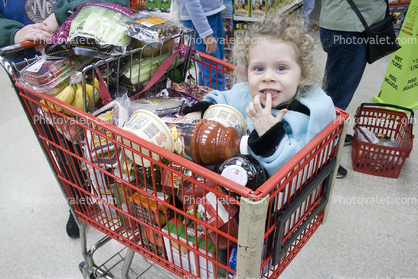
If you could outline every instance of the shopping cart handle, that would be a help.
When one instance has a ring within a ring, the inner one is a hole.
[[[28,41],[23,41],[17,44],[15,44],[1,48],[0,49],[0,56],[2,56],[7,55],[7,54],[16,52],[21,50],[30,48],[41,44],[41,40],[34,41],[30,40],[26,40]]]

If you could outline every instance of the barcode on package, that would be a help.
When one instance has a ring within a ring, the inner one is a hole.
[[[229,114],[228,111],[222,110],[221,109],[218,113],[217,117],[222,118],[220,119],[225,119],[227,118]]]
[[[150,123],[144,130],[144,133],[150,138],[148,139],[152,139],[159,131],[157,127],[154,123]]]

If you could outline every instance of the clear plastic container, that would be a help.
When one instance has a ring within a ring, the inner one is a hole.
[[[34,90],[44,92],[50,95],[54,95],[60,92],[69,84],[71,75],[76,71],[81,69],[92,61],[92,58],[81,56],[71,56],[73,57],[57,60],[48,60],[44,57],[41,57],[21,70],[19,78],[19,81],[32,87]]]

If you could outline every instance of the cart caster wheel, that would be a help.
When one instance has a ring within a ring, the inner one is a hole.
[[[96,279],[95,275],[94,275],[93,271],[92,271],[86,267],[86,263],[84,261],[79,264],[80,273],[81,272],[84,278],[95,279]]]

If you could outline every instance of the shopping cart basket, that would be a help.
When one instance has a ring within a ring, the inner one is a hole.
[[[412,149],[413,145],[413,124],[414,114],[413,110],[395,105],[387,104],[363,103],[357,110],[355,117],[354,134],[352,148],[352,162],[353,170],[364,173],[393,178],[398,178],[402,168]],[[367,134],[367,130],[383,139],[383,142],[369,142],[365,140],[370,140]],[[364,141],[359,140],[360,132],[363,135]],[[408,111],[410,113],[409,117],[404,111]],[[366,127],[366,131],[361,129]]]
[[[94,263],[93,252],[111,238],[129,248],[123,271],[127,272],[131,260],[135,252],[177,275],[190,278],[218,278],[226,276],[244,278],[278,278],[326,218],[327,204],[334,181],[342,146],[348,113],[336,108],[337,118],[320,133],[255,192],[221,176],[216,173],[112,125],[15,80],[20,98],[66,197],[71,208],[79,219],[84,261],[81,265],[82,273],[87,276],[110,275]],[[232,65],[203,54],[192,58],[194,63],[204,63],[204,58],[209,60],[208,66],[221,73],[231,86],[235,81]],[[84,223],[104,233],[107,237],[96,246],[88,251]],[[197,201],[207,198],[205,203],[192,202],[192,207],[185,207],[176,194],[180,191],[187,193],[190,200]],[[105,143],[98,149],[80,145],[89,135]],[[203,216],[212,215],[215,221],[210,223],[202,220],[197,213],[196,205]],[[131,153],[135,155],[132,163],[128,158]],[[9,64],[16,73],[20,68]],[[46,122],[45,119],[57,119],[61,121]],[[65,140],[67,134],[71,135],[70,140]],[[115,160],[108,164],[110,156]],[[143,164],[150,161],[149,168]],[[227,193],[218,189],[229,189]],[[106,64],[113,61],[101,61]],[[92,65],[85,71],[91,71]]]

